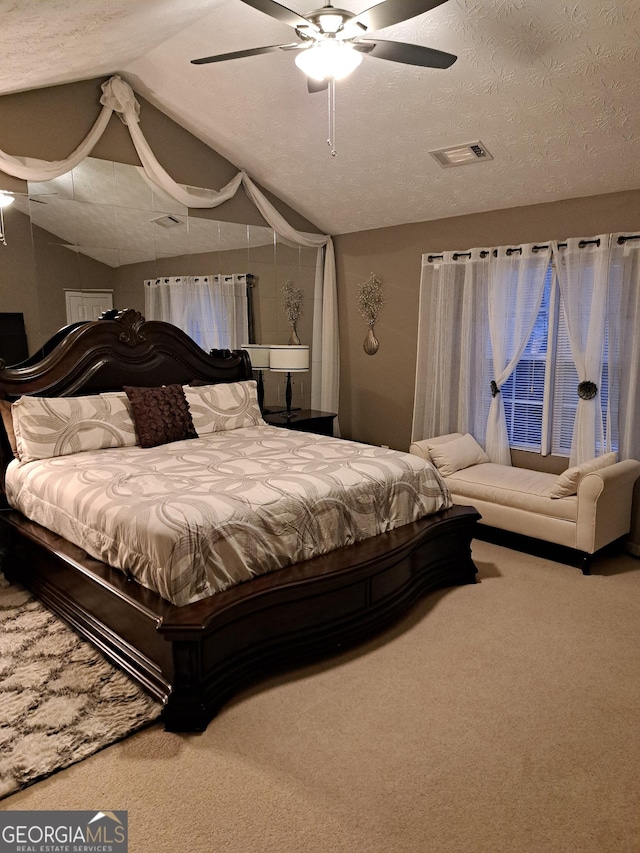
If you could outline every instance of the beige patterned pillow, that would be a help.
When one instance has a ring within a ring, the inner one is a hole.
[[[22,463],[58,456],[84,451],[115,447],[136,446],[137,438],[130,403],[124,391],[89,396],[52,398],[23,396],[13,404],[12,410],[18,457]]]
[[[242,382],[197,386],[183,386],[195,428],[199,436],[238,428],[265,424],[257,401],[256,380],[247,380]]]

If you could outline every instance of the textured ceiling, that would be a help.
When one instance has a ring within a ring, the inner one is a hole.
[[[337,157],[331,157],[327,143],[327,94],[307,94],[305,79],[291,53],[279,52],[207,66],[192,66],[190,58],[295,40],[293,29],[235,0],[0,0],[0,93],[118,72],[140,93],[326,231],[334,234],[640,187],[640,2],[636,0],[571,0],[452,0],[421,16],[381,31],[381,37],[430,46],[458,55],[458,61],[448,70],[421,69],[367,57],[350,78],[337,84]],[[444,170],[428,152],[478,140],[484,142],[494,160]],[[340,0],[356,14],[372,4],[361,0]],[[294,0],[284,4],[301,13],[308,12],[312,1]]]

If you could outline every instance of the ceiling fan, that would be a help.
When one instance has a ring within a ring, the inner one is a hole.
[[[358,14],[334,7],[328,0],[323,8],[301,15],[272,0],[241,0],[246,4],[292,27],[301,41],[288,44],[273,45],[194,59],[192,63],[198,65],[243,58],[279,50],[288,51],[299,51],[295,61],[308,78],[308,88],[310,92],[322,91],[328,87],[329,82],[344,78],[360,64],[364,55],[415,66],[444,69],[452,65],[457,57],[451,54],[418,45],[367,37],[369,33],[422,14],[442,4],[447,0],[386,0]]]

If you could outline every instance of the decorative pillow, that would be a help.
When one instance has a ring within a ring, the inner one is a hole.
[[[432,459],[429,449],[429,444],[441,444],[463,436],[461,433],[453,433],[433,438],[415,441],[410,444],[409,452],[422,458],[432,463]]]
[[[489,458],[482,448],[473,437],[468,433],[460,437],[442,443],[426,441],[432,461],[441,475],[448,476],[459,470],[478,464],[489,462]]]
[[[128,397],[132,408],[136,431],[141,447],[151,447],[176,441],[198,437],[181,384],[174,384],[160,387],[141,387],[125,386],[124,390]]]
[[[0,400],[0,416],[2,420],[13,455],[17,458],[18,454],[17,449],[16,438],[14,430],[12,413],[11,408],[11,402],[4,400]]]
[[[222,383],[213,385],[183,386],[184,393],[190,409],[194,424],[199,435],[202,435],[244,427],[265,424],[257,399],[257,384],[254,379],[233,383]]]
[[[557,499],[569,496],[576,495],[578,486],[581,480],[585,475],[593,472],[613,464],[617,461],[617,454],[614,452],[610,452],[581,464],[568,469],[558,477],[555,483],[550,489],[548,493],[551,498]]]
[[[87,396],[51,398],[23,396],[13,403],[11,409],[16,440],[17,456],[22,463],[84,451],[115,447],[135,446],[137,442],[131,408],[125,393],[117,392]]]

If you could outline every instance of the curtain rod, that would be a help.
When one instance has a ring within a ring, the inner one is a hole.
[[[623,236],[618,237],[616,242],[621,245],[631,240],[640,240],[640,234],[637,235]],[[591,244],[600,245],[600,239],[593,240],[581,240],[578,244],[579,248],[583,248]],[[471,258],[471,252],[456,252],[451,256],[454,261],[464,257]],[[439,259],[443,259],[444,254],[431,254],[426,257],[429,263]],[[534,245],[531,251],[536,252],[550,248],[548,243],[545,245]],[[520,247],[506,249],[506,254],[509,256],[516,252],[521,253],[523,249]],[[484,250],[480,252],[480,258],[484,258],[491,252]],[[558,248],[566,248],[568,243],[564,242],[558,244]],[[493,249],[493,256],[497,257],[497,249]]]

